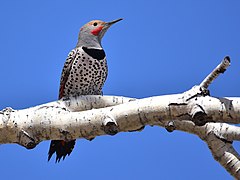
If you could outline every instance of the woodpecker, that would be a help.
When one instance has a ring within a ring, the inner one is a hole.
[[[89,22],[83,26],[80,30],[76,47],[69,53],[64,65],[61,76],[59,92],[59,99],[66,98],[71,96],[88,95],[102,95],[102,88],[107,77],[108,71],[106,56],[101,44],[101,40],[108,29],[114,24],[122,20],[122,18],[112,21],[106,22],[99,20],[94,20]],[[74,147],[76,140],[65,141],[63,140],[52,140],[50,146],[48,154],[48,162],[54,153],[56,153],[56,162],[60,162],[61,158],[65,159],[66,155],[70,155]]]

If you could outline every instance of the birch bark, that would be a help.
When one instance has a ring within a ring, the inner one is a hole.
[[[178,130],[194,134],[207,143],[210,150],[215,160],[219,162],[228,172],[236,178],[240,180],[240,158],[238,153],[232,145],[233,141],[240,141],[240,127],[234,125],[240,124],[240,97],[226,97],[222,98],[212,97],[209,94],[208,87],[214,79],[226,70],[230,63],[229,57],[225,57],[223,61],[207,76],[201,84],[183,93],[138,99],[115,96],[86,96],[72,97],[26,109],[20,110],[14,110],[8,107],[0,112],[0,144],[13,143],[17,143],[29,149],[35,148],[37,144],[45,140],[62,139],[67,141],[72,139],[85,138],[91,140],[97,136],[106,135],[114,135],[119,132],[141,131],[147,125],[153,126],[155,125],[163,127],[170,132]]]

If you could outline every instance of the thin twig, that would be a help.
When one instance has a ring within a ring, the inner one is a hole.
[[[230,64],[230,57],[228,56],[226,56],[220,64],[205,78],[200,85],[200,87],[204,89],[208,89],[208,87],[213,81],[214,80],[222,73],[224,73],[227,68]]]

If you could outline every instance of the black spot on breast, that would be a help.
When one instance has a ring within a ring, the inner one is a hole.
[[[84,47],[81,48],[85,51],[83,52],[85,52],[94,59],[101,60],[105,58],[105,53],[103,49],[96,49]]]

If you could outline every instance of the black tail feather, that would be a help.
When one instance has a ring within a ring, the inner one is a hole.
[[[62,140],[52,140],[50,146],[48,154],[48,162],[51,158],[52,156],[56,151],[56,159],[55,163],[60,162],[61,158],[65,159],[66,155],[70,155],[74,147],[76,140],[72,140],[67,142]]]

